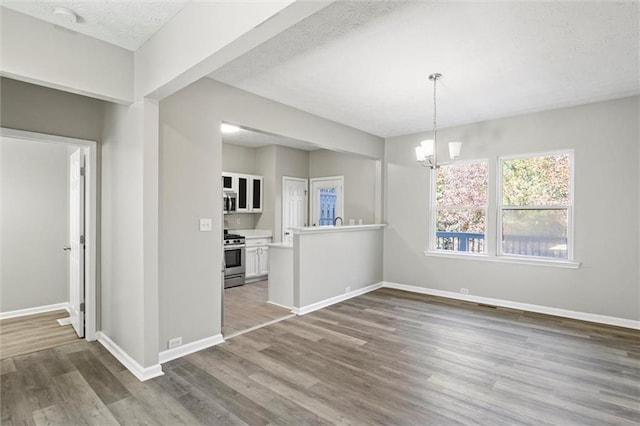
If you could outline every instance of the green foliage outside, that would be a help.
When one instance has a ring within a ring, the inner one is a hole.
[[[535,210],[503,210],[503,233],[505,237],[509,235],[542,236],[560,238],[566,238],[568,222],[567,209],[544,209],[550,206],[566,206],[570,204],[571,197],[570,190],[570,159],[568,155],[564,154],[506,160],[502,161],[502,198],[503,206],[519,206],[540,207]]]

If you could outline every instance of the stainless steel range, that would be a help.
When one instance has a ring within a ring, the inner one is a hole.
[[[237,234],[232,234],[224,233],[224,251],[225,263],[224,288],[227,288],[244,285],[245,283],[245,272],[246,268],[245,263],[245,237]]]

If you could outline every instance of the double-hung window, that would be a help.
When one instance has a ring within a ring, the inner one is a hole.
[[[500,157],[498,164],[498,255],[509,256],[564,259],[572,260],[573,164],[573,151],[560,152],[519,156]]]
[[[433,229],[430,249],[438,251],[449,251],[486,254],[486,239],[488,196],[488,161],[475,161],[473,162],[459,162],[449,165],[440,167],[435,170],[435,186],[432,196],[432,225]]]

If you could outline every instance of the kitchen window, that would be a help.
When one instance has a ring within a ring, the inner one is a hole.
[[[431,246],[432,250],[449,252],[486,254],[486,236],[488,201],[488,160],[469,162],[458,162],[454,164],[440,167],[434,171],[436,185],[432,192],[432,219]]]
[[[563,151],[559,152],[503,157],[499,158],[498,165],[498,254],[506,257],[511,256],[535,258],[545,258],[555,260],[573,260],[572,235],[573,197],[573,151]]]

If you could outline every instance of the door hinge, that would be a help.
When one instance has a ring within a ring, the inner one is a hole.
[[[305,196],[309,193],[308,192],[306,189],[304,192]]]
[[[86,170],[85,172],[85,167],[81,167],[80,170],[80,174],[81,176],[85,176]]]
[[[84,314],[85,310],[85,302],[81,302],[80,305],[80,312],[83,312]]]
[[[85,237],[86,236],[82,235],[80,237],[80,244],[85,244]]]

